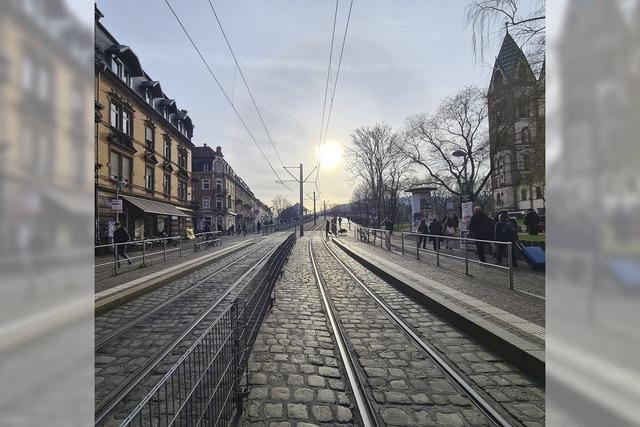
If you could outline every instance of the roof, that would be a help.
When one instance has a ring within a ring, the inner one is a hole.
[[[507,31],[498,55],[496,61],[494,68],[499,67],[502,71],[504,73],[511,77],[515,71],[519,59],[523,59],[528,64],[526,57],[523,52],[513,39]]]
[[[187,214],[176,207],[172,205],[166,203],[144,199],[126,195],[121,195],[121,197],[145,212],[150,213],[162,215],[174,216],[183,217],[190,217],[191,215]]]

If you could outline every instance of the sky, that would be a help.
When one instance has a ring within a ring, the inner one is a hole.
[[[399,131],[408,115],[423,112],[433,112],[442,98],[454,94],[468,84],[487,87],[494,59],[504,33],[496,28],[493,44],[483,63],[474,61],[471,29],[465,26],[465,1],[412,1],[354,0],[327,139],[337,153],[349,146],[353,130],[384,121]],[[284,166],[295,166],[304,163],[305,175],[316,165],[335,3],[328,0],[226,0],[213,3]],[[295,202],[299,196],[297,183],[287,183],[293,192],[281,185],[207,71],[163,0],[100,0],[96,3],[104,15],[101,21],[120,43],[128,45],[137,53],[146,72],[155,80],[159,80],[166,94],[175,99],[179,108],[188,110],[195,125],[193,141],[195,145],[221,146],[226,159],[260,199],[269,205],[277,194]],[[234,64],[207,0],[169,0],[248,126],[281,178],[289,179],[271,146]],[[325,199],[330,205],[350,201],[354,184],[342,158],[330,169],[320,168],[318,205]],[[350,1],[343,0],[339,2],[332,72],[334,77]],[[314,183],[306,183],[305,193],[312,194]]]

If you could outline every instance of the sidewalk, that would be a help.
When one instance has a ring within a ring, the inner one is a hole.
[[[193,243],[183,246],[182,256],[178,256],[178,251],[169,252],[169,246],[167,249],[167,261],[163,261],[162,251],[158,254],[156,258],[147,258],[146,266],[141,267],[141,258],[134,258],[132,265],[128,265],[127,260],[120,260],[121,267],[118,275],[113,275],[113,255],[101,255],[95,257],[95,265],[106,263],[111,264],[95,270],[95,294],[114,287],[143,277],[174,266],[188,262],[192,260],[208,256],[235,244],[247,241],[258,242],[262,236],[255,234],[247,234],[246,238],[241,235],[232,236],[222,236],[221,245],[206,249],[202,245],[202,249],[197,252],[193,252]],[[131,258],[140,256],[141,252],[136,251],[128,254]],[[171,246],[170,249],[176,249]]]
[[[334,240],[334,244],[375,273],[440,314],[498,352],[509,356],[516,365],[537,375],[540,370],[544,371],[545,307],[544,299],[509,289],[507,272],[477,265],[470,269],[471,277],[465,274],[464,265],[441,257],[441,267],[436,266],[435,255],[421,254],[421,260],[416,260],[415,251],[401,255],[395,248],[391,251],[354,239],[352,234]],[[544,293],[544,276],[522,273],[514,278],[516,285]]]

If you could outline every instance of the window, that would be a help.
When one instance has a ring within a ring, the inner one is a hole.
[[[170,195],[171,191],[171,178],[169,174],[164,174],[163,179],[163,193],[166,195]]]
[[[221,178],[217,178],[219,179],[216,179],[216,191],[221,192],[223,191],[223,180]]]
[[[527,199],[527,190],[523,188],[521,191],[521,201],[526,201]]]
[[[210,190],[210,180],[208,179],[203,179],[202,182],[202,190]]]
[[[223,166],[221,162],[217,162],[216,165],[217,172],[222,172],[223,170]]]
[[[168,160],[171,160],[171,142],[169,139],[165,139],[164,142],[163,152],[163,156]]]
[[[187,185],[185,181],[179,179],[178,184],[178,198],[182,200],[186,200],[187,198]]]
[[[163,107],[163,117],[168,120],[169,118],[169,112],[167,107],[165,107],[167,106]]]
[[[217,197],[216,200],[216,210],[218,211],[222,211],[223,209],[223,198],[221,197]]]
[[[526,127],[522,129],[521,134],[521,142],[524,144],[530,144],[531,142],[531,131],[529,127]]]
[[[145,92],[145,102],[148,102],[146,103],[151,104],[152,100],[151,93],[149,89],[146,89]]]
[[[110,110],[110,125],[114,128],[128,135],[132,135],[132,130],[131,113],[123,108],[122,106],[116,103],[112,102]]]
[[[178,150],[178,163],[179,167],[186,169],[187,167],[187,153],[184,149],[180,148]]]
[[[539,186],[535,188],[536,199],[542,199],[543,197],[541,186],[540,188]]]
[[[177,127],[179,132],[183,134],[184,134],[184,124],[180,119],[177,123]]]
[[[120,79],[124,82],[129,86],[131,85],[131,77],[128,68],[124,65],[120,59],[114,57],[112,60],[112,70],[118,77]]]
[[[155,149],[155,137],[154,128],[148,125],[145,125],[145,144],[146,148],[152,151],[156,150]]]
[[[524,154],[522,158],[523,160],[523,168],[524,170],[528,170],[530,165],[530,157],[528,154]]]
[[[110,157],[110,176],[120,180],[125,179],[129,184],[131,181],[132,159],[116,151],[112,151]]]
[[[208,171],[209,169],[209,165],[208,163],[204,163],[203,165],[203,169],[204,171]]]
[[[148,190],[153,191],[154,189],[154,167],[150,165],[146,165],[145,168],[145,188]]]
[[[213,223],[212,222],[212,217],[208,216],[204,216],[206,217],[203,217],[202,224],[203,228],[208,225],[209,226],[211,227]]]
[[[202,200],[202,208],[208,210],[210,209],[210,198],[208,197],[203,197]]]

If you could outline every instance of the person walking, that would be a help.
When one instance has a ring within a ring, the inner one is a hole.
[[[229,227],[228,232],[229,230],[229,235],[232,236],[234,235],[234,231],[235,225],[233,224]]]
[[[242,231],[243,237],[246,237],[247,231],[246,223],[243,223],[242,226]]]
[[[425,219],[423,218],[420,223],[418,227],[417,232],[420,234],[428,234],[429,230]],[[423,249],[426,249],[427,236],[418,236],[418,249],[421,245]]]
[[[433,243],[433,250],[435,251],[440,248],[440,245],[442,238],[440,237],[443,233],[443,229],[442,224],[437,218],[433,218],[429,226],[429,234],[434,235],[429,238]]]
[[[330,221],[331,220],[327,219],[325,221],[325,236],[328,240],[330,229]]]
[[[454,223],[455,225],[455,223],[452,216],[445,218],[444,227],[444,234],[449,237],[455,237],[456,235],[456,229]],[[452,244],[452,240],[450,239],[445,239],[445,245],[446,249],[451,250],[453,249]]]
[[[331,220],[331,230],[333,235],[337,236],[337,217],[333,216],[335,217]]]
[[[517,233],[510,221],[508,221],[508,216],[506,213],[502,213],[499,217],[499,222],[495,226],[495,237],[498,242],[512,242],[512,266],[517,266],[516,252],[514,250],[517,239]],[[501,265],[504,256],[507,251],[507,246],[503,244],[497,244],[497,252],[496,256],[497,264]]]
[[[128,260],[128,264],[131,266],[132,262],[126,253],[127,247],[126,243],[130,241],[130,235],[121,223],[116,222],[116,229],[113,234],[113,241],[116,245],[116,259],[122,258]],[[117,267],[120,268],[120,262],[118,259],[117,263]]]
[[[342,224],[342,218],[340,217],[338,217],[338,228],[341,229],[342,229],[341,222]]]
[[[537,214],[534,209],[530,208],[524,218],[524,223],[526,227],[527,233],[530,235],[538,235],[538,226],[539,218]]]
[[[482,210],[480,206],[476,206],[474,209],[474,213],[471,218],[469,224],[469,237],[482,240],[490,240],[492,232],[491,227],[491,222],[489,218]],[[486,262],[485,251],[485,242],[475,242],[478,257],[481,262]]]
[[[261,222],[259,221],[258,220],[256,227],[258,235],[259,234],[260,234],[262,226]]]

